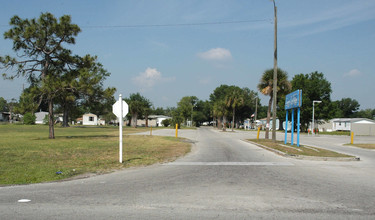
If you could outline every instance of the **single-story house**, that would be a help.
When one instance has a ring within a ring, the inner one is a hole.
[[[37,112],[34,114],[36,117],[35,124],[44,124],[44,120],[45,118],[48,114],[48,112],[40,111],[41,112]]]
[[[167,119],[171,119],[171,117],[162,115],[150,115],[148,116],[149,122],[149,126],[159,127],[163,126],[162,124],[162,120],[163,121]]]
[[[149,127],[158,127],[163,126],[162,123],[165,119],[171,119],[171,117],[162,115],[149,115],[148,118],[148,123],[147,123]],[[138,119],[137,122],[137,126],[141,127],[145,127],[146,125],[146,120],[144,119]]]
[[[356,133],[354,134],[363,135],[372,135],[368,133],[375,132],[375,127],[373,132],[371,129],[372,129],[372,124],[375,124],[375,121],[370,119],[364,118],[334,118],[325,123],[319,123],[319,130],[322,131],[329,131],[327,132],[336,131],[351,131]],[[362,134],[363,132],[367,134]]]
[[[262,118],[264,119],[259,119],[260,123],[259,121],[259,124],[257,119],[257,126],[262,126],[262,129],[265,129],[267,125],[267,118]],[[276,130],[277,130],[281,129],[279,128],[280,122],[278,118],[276,118]],[[272,123],[273,125],[272,121],[273,121],[271,116],[270,121],[269,128],[271,131],[272,127]]]
[[[98,121],[98,125],[105,125],[106,121],[105,123],[105,119],[99,117]]]
[[[0,121],[9,121],[9,117],[10,113],[8,112],[1,112],[0,117]]]
[[[94,114],[90,113],[86,113],[88,114],[84,114],[82,118],[82,124],[85,125],[98,125],[98,116]]]

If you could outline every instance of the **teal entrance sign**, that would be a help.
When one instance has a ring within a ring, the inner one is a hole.
[[[294,143],[294,109],[297,109],[297,146],[299,147],[300,127],[300,108],[302,105],[302,90],[297,90],[293,92],[286,95],[285,104],[286,116],[285,135],[285,140],[284,142],[286,145],[287,141],[287,135],[288,115],[288,110],[291,110],[291,115],[292,119],[291,126],[291,145],[295,144]]]

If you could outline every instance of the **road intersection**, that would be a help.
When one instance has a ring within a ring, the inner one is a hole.
[[[255,219],[259,218],[270,219],[375,219],[374,205],[375,191],[375,151],[355,148],[341,145],[350,142],[350,137],[324,136],[301,136],[301,143],[325,148],[361,157],[361,161],[319,161],[299,160],[280,156],[244,141],[256,137],[256,133],[247,131],[223,132],[209,128],[201,128],[196,130],[179,130],[179,136],[187,138],[193,142],[192,152],[182,158],[170,163],[153,165],[149,167],[127,169],[103,175],[69,181],[5,187],[0,187],[0,219],[198,219]],[[153,135],[175,136],[173,129],[153,130]],[[375,143],[374,138],[364,137],[357,140]],[[283,134],[279,133],[277,139],[282,140]],[[18,200],[29,201],[22,203]]]

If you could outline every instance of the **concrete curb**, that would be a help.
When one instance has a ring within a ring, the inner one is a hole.
[[[360,158],[358,157],[352,156],[354,157],[320,157],[310,156],[298,155],[288,154],[283,152],[266,146],[250,141],[246,140],[242,140],[242,141],[253,144],[257,146],[265,149],[275,153],[284,157],[303,160],[323,161],[360,161]]]

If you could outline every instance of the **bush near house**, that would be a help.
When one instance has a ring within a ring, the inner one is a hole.
[[[30,113],[26,113],[23,118],[23,120],[24,124],[28,125],[32,125],[35,124],[36,118],[36,116],[34,114]]]

